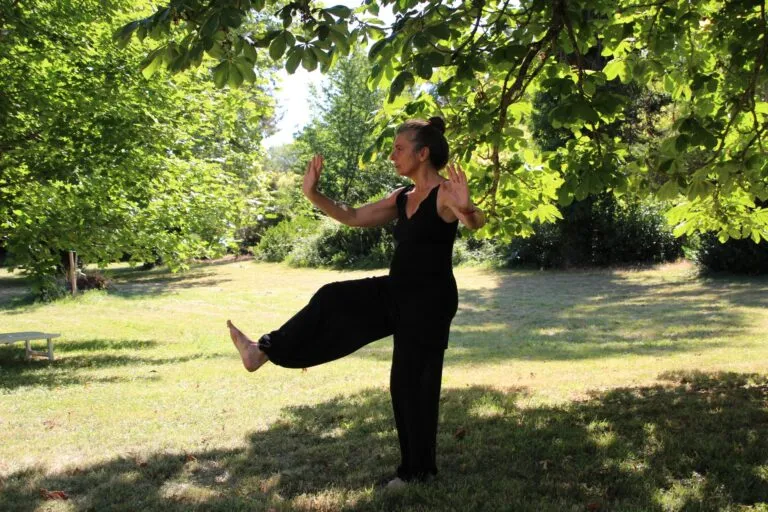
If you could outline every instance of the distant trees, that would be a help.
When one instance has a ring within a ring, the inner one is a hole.
[[[75,4],[61,0],[34,3],[15,2],[0,15],[0,92],[0,243],[9,253],[9,264],[35,275],[41,293],[57,293],[54,277],[61,266],[61,251],[75,250],[85,263],[107,263],[128,256],[134,261],[154,261],[159,258],[176,268],[193,256],[221,254],[226,248],[242,205],[243,189],[253,185],[252,174],[258,158],[260,141],[272,115],[272,102],[264,87],[270,72],[264,66],[254,71],[256,88],[227,92],[215,90],[205,70],[149,81],[138,72],[145,53],[141,48],[118,49],[112,39],[115,29],[148,8],[147,2],[118,3],[84,0]]]
[[[370,71],[370,65],[365,55],[358,51],[346,57],[339,58],[339,62],[328,72],[325,82],[314,97],[313,104],[314,116],[310,123],[297,134],[296,143],[300,161],[304,164],[314,153],[324,154],[326,160],[320,186],[323,191],[333,198],[351,204],[359,204],[392,190],[400,181],[386,157],[366,164],[363,160],[364,152],[375,142],[376,115],[383,103],[386,94],[381,89],[368,89],[367,82]]]
[[[365,54],[354,52],[348,56],[341,57],[335,67],[330,70],[322,87],[314,92],[312,106],[313,119],[296,136],[296,141],[289,146],[272,150],[274,167],[279,162],[297,175],[304,172],[304,167],[313,154],[322,153],[326,160],[319,188],[333,199],[355,205],[378,199],[402,183],[387,159],[365,163],[362,157],[375,141],[375,116],[385,97],[384,92],[378,89],[368,89],[367,83],[370,67]],[[382,266],[387,264],[392,251],[392,237],[388,227],[361,230],[315,220],[311,205],[302,195],[298,181],[282,180],[277,195],[281,213],[286,219],[283,224],[272,228],[259,241],[256,254],[269,261],[290,261],[293,265],[308,266],[329,265],[339,267]]]

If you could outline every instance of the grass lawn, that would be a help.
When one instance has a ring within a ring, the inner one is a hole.
[[[392,339],[384,339],[340,361],[302,371],[268,365],[252,375],[243,370],[224,325],[228,318],[254,337],[275,328],[306,303],[313,291],[326,282],[383,273],[293,269],[245,260],[201,265],[184,274],[116,268],[109,272],[114,285],[109,292],[92,292],[51,304],[30,304],[26,280],[17,274],[0,273],[0,332],[42,330],[62,333],[56,341],[56,361],[23,361],[23,344],[0,347],[0,510],[441,510],[618,510],[768,510],[768,278],[700,278],[685,264],[634,270],[551,272],[498,272],[467,268],[456,270],[461,302],[445,361],[438,453],[439,477],[430,485],[413,485],[402,492],[386,492],[377,484],[392,473],[399,457],[387,386]]]

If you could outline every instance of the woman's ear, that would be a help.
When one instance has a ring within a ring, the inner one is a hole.
[[[430,152],[429,147],[425,146],[426,147],[422,147],[419,151],[419,160],[420,162],[424,162],[428,160],[430,155]]]

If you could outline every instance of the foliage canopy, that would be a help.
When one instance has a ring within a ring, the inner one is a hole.
[[[355,10],[344,6],[319,7],[308,0],[279,3],[266,0],[171,0],[148,17],[128,23],[116,36],[121,42],[150,35],[161,42],[145,61],[145,71],[164,65],[174,72],[199,64],[206,52],[220,61],[213,73],[217,84],[241,85],[242,62],[253,62],[264,52],[293,72],[301,64],[306,70],[327,69],[354,44],[370,45],[371,83],[389,85],[389,104],[385,110],[377,148],[391,141],[394,125],[405,117],[440,113],[447,118],[452,142],[471,171],[472,184],[492,217],[487,232],[506,236],[529,233],[533,222],[556,218],[555,201],[562,204],[600,192],[655,194],[674,205],[667,214],[678,235],[714,230],[721,239],[751,237],[755,242],[768,237],[768,211],[757,202],[768,200],[768,162],[766,158],[768,25],[764,2],[759,0],[705,1],[661,0],[455,0],[368,0]],[[609,85],[619,82],[669,94],[672,100],[660,142],[636,152],[626,140],[605,128],[623,117],[629,98]],[[553,126],[572,131],[573,138],[556,151],[539,151],[522,125],[532,110],[532,93],[539,90],[556,91],[560,104],[548,117]],[[245,33],[237,30],[245,19],[271,14],[283,24],[276,29]],[[389,27],[376,18],[381,8],[390,7],[396,19]],[[410,101],[398,98],[410,86],[419,86],[420,94]],[[601,58],[605,65],[595,70],[587,62]]]

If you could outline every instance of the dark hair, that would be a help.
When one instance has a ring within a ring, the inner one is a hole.
[[[448,161],[449,157],[449,147],[446,139],[444,135],[445,129],[445,121],[440,117],[431,117],[428,121],[420,120],[410,120],[405,122],[399,126],[396,132],[398,134],[409,132],[413,134],[409,137],[414,144],[414,149],[417,151],[424,147],[429,148],[429,159],[433,166],[438,170],[442,169]]]

